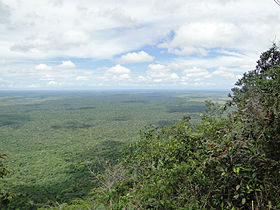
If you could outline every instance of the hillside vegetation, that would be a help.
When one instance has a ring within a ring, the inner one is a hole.
[[[16,195],[9,206],[12,209],[34,209],[45,206],[51,206],[57,203],[70,203],[73,199],[90,197],[90,190],[97,185],[98,181],[94,179],[88,168],[100,173],[104,170],[103,162],[108,161],[114,165],[121,156],[120,150],[127,144],[134,142],[138,139],[139,131],[147,125],[164,126],[172,124],[180,120],[182,115],[191,115],[193,122],[197,121],[201,112],[205,109],[204,100],[211,99],[223,104],[226,99],[226,92],[153,91],[38,91],[0,91],[0,149],[8,156],[2,161],[10,170],[1,183],[3,187]]]
[[[185,117],[179,122],[163,128],[151,126],[142,131],[140,141],[127,148],[123,161],[114,167],[109,168],[101,175],[95,175],[101,185],[92,191],[92,200],[84,203],[78,200],[71,206],[64,205],[65,209],[70,208],[84,208],[90,204],[93,209],[280,209],[280,94],[280,52],[274,44],[267,52],[263,53],[257,63],[256,69],[247,73],[237,82],[229,101],[224,105],[220,106],[208,101],[206,113],[201,114],[201,122],[196,126],[191,125],[189,117]]]

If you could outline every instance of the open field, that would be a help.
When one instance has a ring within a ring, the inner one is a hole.
[[[12,172],[6,179],[6,187],[18,195],[11,207],[20,207],[30,208],[55,201],[62,202],[67,202],[75,198],[88,196],[91,188],[97,184],[89,172],[88,166],[98,171],[103,169],[98,163],[97,159],[116,161],[120,156],[120,151],[124,144],[137,141],[139,130],[149,125],[162,126],[174,123],[187,115],[191,116],[194,123],[197,122],[199,114],[204,110],[204,101],[210,99],[218,103],[225,103],[227,92],[194,92],[172,91],[133,91],[95,92],[85,91],[47,92],[43,91],[39,92],[13,92],[1,91],[0,96],[0,147],[8,156],[7,163]]]

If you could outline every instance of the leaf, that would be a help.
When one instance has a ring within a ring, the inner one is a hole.
[[[237,172],[239,175],[240,169],[240,167],[237,168]]]
[[[244,197],[242,200],[242,204],[243,206],[246,202],[246,199]]]
[[[239,198],[239,194],[233,196],[234,199],[238,199]]]
[[[237,185],[236,188],[237,192],[240,187],[240,185]]]

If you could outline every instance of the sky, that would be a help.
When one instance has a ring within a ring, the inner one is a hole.
[[[273,43],[279,44],[280,32],[280,7],[272,0],[99,0],[0,0],[0,90],[12,89],[49,90],[104,89],[174,89],[197,90],[230,90],[238,79],[246,72],[254,69],[260,54],[270,48]]]

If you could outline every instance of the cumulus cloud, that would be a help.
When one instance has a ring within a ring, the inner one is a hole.
[[[217,76],[222,77],[226,79],[231,79],[236,80],[241,78],[242,76],[239,74],[237,74],[233,73],[230,69],[223,67],[221,67],[219,68],[213,72],[212,73],[213,76]]]
[[[121,58],[119,60],[120,62],[125,63],[135,63],[150,62],[154,60],[154,56],[149,55],[149,54],[144,51],[140,51],[140,52],[127,53],[127,54],[121,56]]]
[[[46,64],[41,63],[41,64],[36,65],[35,68],[37,70],[45,71],[45,70],[47,71],[55,69],[72,69],[76,68],[76,66],[72,61],[68,60],[66,61],[62,61],[62,63],[58,65],[54,66],[50,66]]]
[[[0,57],[8,61],[8,65],[1,65],[1,77],[7,80],[7,87],[17,85],[19,75],[31,80],[27,84],[37,84],[35,80],[57,81],[60,85],[66,81],[73,84],[82,83],[92,84],[95,77],[99,77],[100,83],[104,84],[112,80],[117,81],[135,83],[157,83],[162,84],[183,82],[187,84],[194,82],[200,85],[206,85],[216,78],[220,78],[211,83],[215,84],[232,81],[240,76],[243,72],[253,69],[260,53],[271,46],[271,41],[278,42],[280,30],[280,17],[279,8],[274,2],[249,0],[237,1],[210,0],[192,1],[177,0],[169,1],[156,0],[128,1],[92,1],[88,0],[76,1],[53,0],[43,1],[0,1]],[[79,73],[78,64],[80,58],[91,60],[88,65],[80,65],[93,71],[99,68],[98,63],[103,66],[113,66],[93,77]],[[150,64],[147,69],[138,67],[132,63],[154,62],[163,64]],[[58,61],[58,58],[69,58],[58,65],[49,64],[50,60]],[[36,66],[26,64],[26,58],[29,62],[40,63]],[[127,63],[129,68],[119,65],[114,65],[116,61],[122,64]],[[153,55],[147,54],[148,49]],[[70,59],[75,59],[75,65]],[[104,60],[109,63],[104,64]]]
[[[164,81],[177,82],[175,81],[179,79],[179,77],[176,73],[172,72],[170,72],[170,70],[167,66],[160,64],[152,64],[148,65],[148,70],[146,71],[147,77],[151,79],[155,82],[162,82]]]
[[[118,64],[114,66],[110,68],[109,68],[105,71],[104,76],[100,78],[106,81],[110,80],[117,81],[129,80],[131,78],[130,73],[131,72],[130,69],[126,68],[127,67],[122,66],[119,64]]]
[[[126,68],[127,67],[122,66],[119,64],[117,65],[116,65],[110,68],[105,72],[108,74],[128,74],[130,73],[130,69]]]
[[[155,77],[160,77],[158,78],[164,77],[168,74],[170,70],[167,66],[160,64],[149,64],[148,67],[148,69],[146,73],[147,75],[154,78]]]
[[[77,67],[76,66],[72,61],[68,60],[66,61],[62,61],[62,64],[58,65],[59,68],[70,69]]]
[[[39,64],[35,66],[35,69],[38,70],[52,70],[52,67],[47,65],[48,64]]]
[[[193,67],[189,69],[186,69],[182,72],[184,73],[186,77],[203,77],[205,78],[210,77],[210,73],[205,69],[196,67]]]

